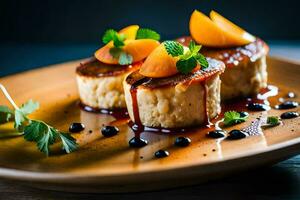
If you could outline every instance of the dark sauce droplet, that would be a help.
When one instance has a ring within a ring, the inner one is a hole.
[[[295,108],[299,106],[299,103],[294,101],[286,101],[280,104],[275,106],[276,109],[288,109]]]
[[[249,115],[249,113],[247,112],[241,111],[243,112],[239,112],[241,118],[242,117],[248,117]]]
[[[280,117],[282,118],[280,119],[289,119],[299,117],[299,113],[298,112],[290,111],[292,112],[288,112],[282,113]]]
[[[187,137],[179,137],[175,139],[175,141],[174,145],[177,146],[182,147],[186,147],[191,143],[191,139]]]
[[[288,92],[287,97],[290,98],[295,98],[296,96],[297,95],[293,92]]]
[[[265,104],[257,103],[255,103],[251,102],[253,103],[248,103],[246,106],[249,110],[254,111],[265,111],[270,110],[270,106],[269,106]]]
[[[168,157],[169,156],[169,152],[165,150],[160,150],[156,151],[154,155],[155,155],[156,158],[161,158]]]
[[[119,130],[117,127],[113,126],[105,126],[101,128],[101,132],[104,137],[110,137],[114,136],[118,134]]]
[[[216,130],[208,132],[207,136],[213,138],[220,138],[225,137],[226,132],[222,130]]]
[[[247,133],[243,131],[239,130],[231,130],[228,134],[227,139],[233,140],[245,138],[247,135]]]
[[[148,143],[148,141],[138,137],[133,137],[129,142],[130,147],[139,148],[146,146]]]
[[[73,133],[77,133],[83,131],[85,128],[84,124],[80,123],[72,123],[69,128],[69,132]]]

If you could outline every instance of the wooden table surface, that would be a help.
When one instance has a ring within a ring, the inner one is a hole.
[[[10,200],[15,199],[29,200],[30,199],[68,199],[72,200],[83,199],[140,199],[180,199],[300,199],[300,155],[272,166],[268,166],[251,171],[245,172],[242,174],[237,174],[223,179],[195,186],[161,191],[140,193],[118,194],[90,194],[68,193],[40,190],[21,185],[15,182],[0,180],[0,199]],[[273,42],[271,45],[271,55],[286,57],[294,61],[300,61],[300,44],[281,42]],[[30,58],[22,58],[24,63],[28,65],[24,68],[13,67],[20,64],[16,60],[19,54],[14,54],[15,58],[11,56],[6,56],[6,60],[0,62],[0,76],[25,69],[33,68]],[[55,51],[60,49],[58,46],[56,50],[51,47],[54,53],[53,60],[58,61],[62,61],[59,54]],[[7,52],[8,47],[0,46],[0,52],[4,59],[2,52]],[[35,55],[33,51],[42,52],[38,47],[31,51],[32,55]],[[85,49],[92,49],[95,47],[84,47],[84,52],[88,51]],[[73,58],[70,51],[67,58]],[[52,61],[40,61],[40,63],[47,63]],[[66,47],[68,49],[74,50],[74,48]],[[75,50],[80,51],[79,46]],[[78,51],[76,55],[81,55]],[[13,48],[8,51],[13,51]],[[22,51],[19,52],[21,56]]]

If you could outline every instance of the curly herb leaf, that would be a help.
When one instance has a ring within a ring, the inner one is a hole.
[[[119,58],[119,64],[122,65],[128,65],[132,63],[133,61],[133,57],[129,54],[125,52],[121,52]]]
[[[0,124],[2,124],[8,122],[13,119],[14,114],[13,109],[12,111],[9,107],[2,105],[0,105]]]
[[[233,111],[228,111],[224,113],[224,118],[223,122],[225,126],[229,126],[237,124],[244,122],[245,122],[248,117],[248,115],[246,115],[242,116],[239,112]]]
[[[32,120],[26,116],[35,111],[39,106],[38,102],[33,102],[35,101],[30,100],[24,104],[19,108],[12,99],[6,90],[4,86],[0,84],[0,88],[3,92],[7,99],[8,99],[15,109],[13,110],[6,106],[0,104],[0,123],[5,123],[9,121],[14,121],[15,128],[19,133],[8,134],[8,136],[12,136],[21,135],[24,130],[24,139],[28,141],[36,142],[37,146],[39,150],[49,156],[50,145],[54,144],[57,139],[60,139],[62,143],[62,147],[68,154],[76,149],[77,149],[77,144],[75,139],[70,135],[63,133],[59,131],[42,121],[36,120]]]
[[[123,34],[120,34],[116,31],[112,29],[108,29],[104,34],[102,38],[103,43],[106,44],[110,42],[111,41],[113,41],[114,47],[118,47],[116,48],[122,47],[124,46],[124,42],[126,38],[127,37]]]

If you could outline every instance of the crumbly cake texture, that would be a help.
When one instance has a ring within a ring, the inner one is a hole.
[[[241,62],[237,66],[231,67],[227,67],[224,73],[220,77],[222,82],[221,87],[221,97],[222,101],[230,100],[231,99],[241,97],[246,97],[251,95],[256,94],[263,88],[267,87],[267,81],[268,77],[266,60],[266,56],[262,56],[255,61]]]
[[[197,82],[193,83],[187,87],[183,84],[171,85],[166,87],[154,88],[137,87],[137,100],[140,119],[143,125],[151,127],[155,127],[174,128],[201,125],[206,123],[206,110],[208,113],[208,118],[214,118],[221,111],[220,100],[220,84],[219,73],[214,75],[205,81],[205,84]],[[124,80],[124,86],[125,98],[129,115],[132,120],[135,121],[133,112],[132,99],[130,91],[131,85]],[[203,88],[207,86],[207,89]]]
[[[96,108],[112,109],[115,108],[125,108],[126,106],[123,88],[122,84],[124,79],[128,73],[124,73],[116,76],[98,77],[81,76],[77,74],[77,82],[80,99],[82,103],[91,107]]]

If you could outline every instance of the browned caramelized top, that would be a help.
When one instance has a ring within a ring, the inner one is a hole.
[[[214,59],[208,58],[209,67],[205,69],[201,69],[194,72],[192,72],[188,74],[181,74],[179,73],[175,75],[170,77],[160,78],[149,78],[144,76],[140,74],[138,70],[134,72],[133,72],[126,78],[126,82],[132,86],[136,85],[136,87],[139,86],[151,89],[162,87],[170,86],[174,86],[180,83],[185,83],[189,84],[195,82],[201,82],[205,80],[218,73],[222,73],[224,71],[225,67],[224,63],[220,61]]]
[[[76,72],[77,74],[81,76],[96,77],[101,77],[116,76],[122,74],[126,72],[135,70],[139,68],[141,66],[142,62],[135,63],[131,65],[121,66],[123,65],[116,65],[106,64],[101,62],[95,58],[94,57],[82,63],[79,64],[81,65],[77,67]]]
[[[204,47],[201,49],[201,53],[206,56],[220,60],[224,62],[226,66],[227,67],[231,67],[239,65],[240,63],[252,61],[253,62],[260,58],[268,53],[269,49],[269,48],[266,43],[262,40],[258,38],[257,37],[256,41],[244,46],[229,48],[214,48]],[[188,37],[181,37],[176,40],[182,44],[187,46],[192,39],[193,38],[186,36]]]

